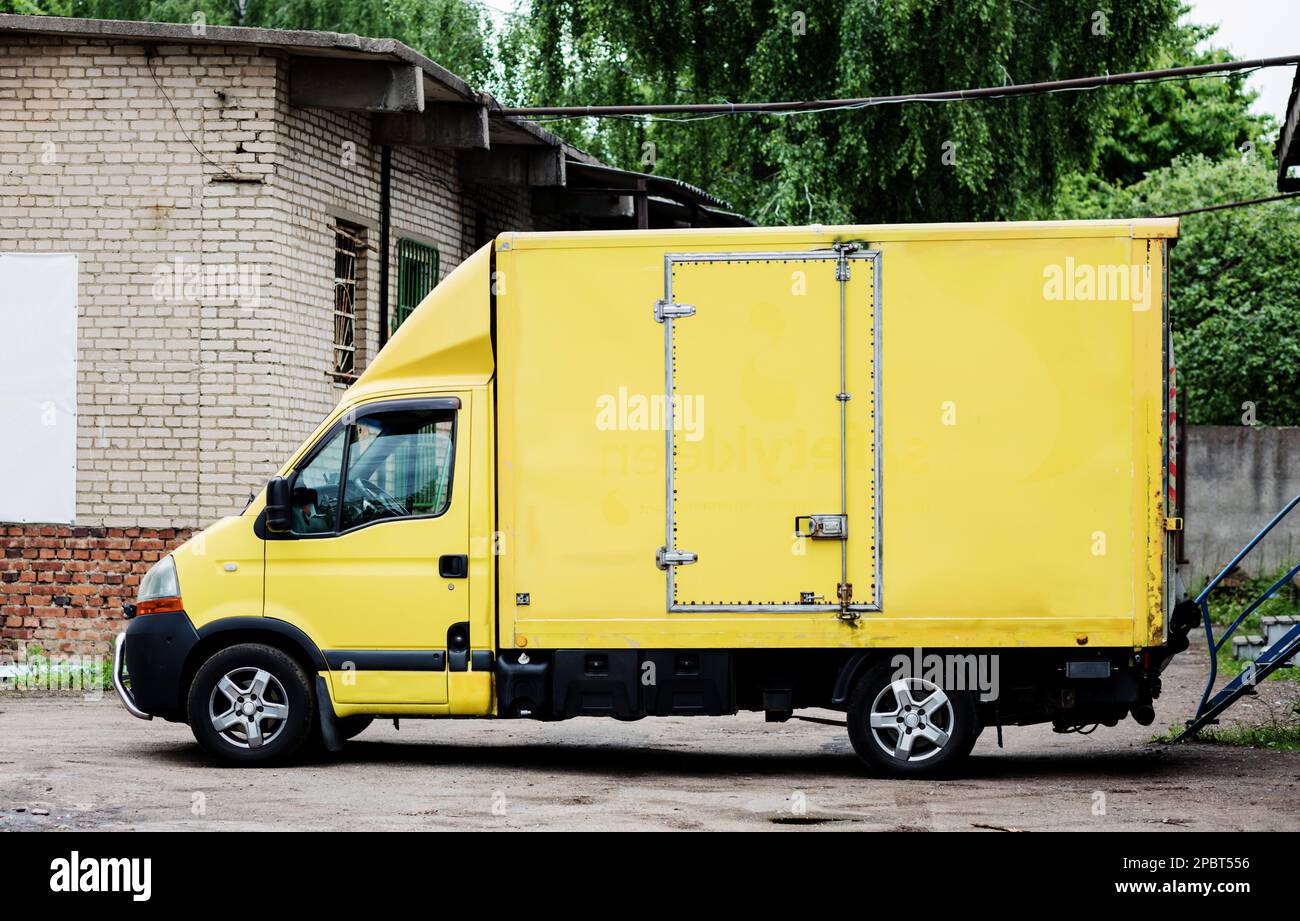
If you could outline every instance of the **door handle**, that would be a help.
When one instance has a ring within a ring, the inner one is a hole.
[[[449,554],[440,556],[439,561],[439,575],[443,578],[450,578],[459,579],[468,577],[468,557],[464,554]]]
[[[847,536],[847,515],[804,515],[795,517],[794,528],[794,536],[818,539],[829,539],[844,540]],[[802,531],[800,522],[808,521],[808,531]]]

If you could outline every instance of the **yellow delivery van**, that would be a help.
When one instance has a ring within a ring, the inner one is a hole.
[[[842,711],[854,749],[873,770],[902,776],[941,773],[963,759],[984,729],[1051,721],[1060,732],[1153,718],[1161,668],[1187,641],[1170,541],[1180,523],[1170,473],[1171,365],[1166,273],[1176,220],[505,234],[465,261],[437,286],[248,508],[197,535],[147,573],[116,652],[115,685],[132,714],[187,722],[206,751],[236,765],[279,762],[312,742],[334,750],[377,717],[565,718],[726,715],[747,709],[782,722],[811,707]]]

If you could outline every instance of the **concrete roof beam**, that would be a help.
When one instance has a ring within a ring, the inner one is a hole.
[[[437,103],[427,103],[423,112],[394,114],[388,113],[375,114],[373,121],[373,139],[376,144],[398,146],[417,146],[454,149],[487,150],[490,146],[488,112],[486,106]]]
[[[296,56],[289,60],[289,99],[293,106],[386,113],[420,113],[425,109],[424,72],[417,66],[403,63],[332,58]]]

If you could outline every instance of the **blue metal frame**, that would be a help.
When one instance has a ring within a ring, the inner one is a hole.
[[[1285,505],[1194,599],[1194,603],[1200,608],[1209,649],[1209,677],[1195,716],[1175,741],[1179,741],[1195,733],[1238,699],[1250,691],[1254,684],[1278,668],[1300,645],[1300,624],[1296,625],[1276,643],[1261,654],[1252,673],[1244,672],[1231,681],[1211,699],[1211,695],[1217,676],[1217,654],[1247,617],[1300,572],[1299,563],[1244,609],[1216,642],[1208,606],[1208,596],[1241,561],[1246,558],[1270,531],[1300,503],[1300,494]]]

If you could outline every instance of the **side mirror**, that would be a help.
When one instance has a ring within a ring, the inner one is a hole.
[[[285,477],[275,476],[268,481],[266,489],[267,494],[265,523],[267,531],[277,534],[289,533],[292,525],[291,510],[291,499],[289,482]]]

